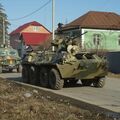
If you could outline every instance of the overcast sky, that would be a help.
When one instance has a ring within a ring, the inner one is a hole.
[[[52,0],[0,0],[0,2],[4,7],[5,11],[8,16],[8,20],[10,20],[11,25],[9,28],[9,32],[10,32],[20,26],[28,22],[35,21],[36,21],[42,24],[51,31],[52,27]],[[120,15],[120,0],[55,0],[55,28],[56,28],[58,23],[61,22],[65,24],[70,22],[84,14],[89,11],[99,11],[114,12]],[[34,14],[30,14],[33,13],[34,11]],[[24,16],[29,15],[26,17]],[[21,18],[24,17],[26,18]],[[39,9],[41,10],[38,10]],[[37,10],[39,11],[36,11]]]

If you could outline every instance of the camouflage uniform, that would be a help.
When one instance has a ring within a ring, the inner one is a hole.
[[[68,46],[67,49],[67,53],[68,51],[66,62],[75,61],[76,60],[75,53],[76,55],[79,51],[79,46],[75,44],[70,44],[73,42],[70,41]]]

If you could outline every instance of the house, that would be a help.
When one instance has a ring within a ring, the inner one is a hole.
[[[120,73],[120,36],[120,15],[117,14],[112,12],[105,12],[89,11],[89,12],[69,23],[70,24],[65,25],[60,29],[58,27],[58,30],[61,30],[64,32],[62,33],[68,34],[73,36],[81,34],[84,34],[80,37],[80,41],[82,49],[89,51],[94,50],[98,50],[103,52],[107,51],[107,52],[106,56],[108,60],[108,64],[109,70],[110,71],[114,73]]]
[[[20,56],[23,54],[21,53],[23,50],[25,45],[26,46],[36,46],[43,45],[45,42],[46,44],[46,42],[51,35],[51,32],[41,24],[35,21],[31,22],[30,22],[23,25],[19,27],[15,30],[10,33],[10,44],[13,48],[18,50]]]
[[[82,48],[87,50],[96,49],[100,49],[110,51],[120,51],[120,15],[117,14],[112,12],[105,12],[89,11],[89,12],[78,18],[66,25],[61,29],[65,32],[63,33],[67,33],[71,35],[80,34],[82,34],[86,32],[86,34],[82,35],[81,38],[81,44]]]

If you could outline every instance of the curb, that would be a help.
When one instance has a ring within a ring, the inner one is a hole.
[[[80,100],[73,98],[70,96],[63,95],[59,93],[55,93],[55,90],[53,90],[41,87],[28,84],[20,82],[14,81],[15,83],[23,86],[27,88],[33,88],[38,90],[45,96],[43,97],[50,98],[50,100],[53,100],[57,102],[62,102],[66,104],[71,105],[78,107],[82,109],[88,110],[94,113],[100,113],[105,115],[109,117],[115,118],[119,118],[117,119],[120,120],[120,113],[109,110],[105,108],[103,108],[99,106],[92,104],[86,102],[82,100]]]

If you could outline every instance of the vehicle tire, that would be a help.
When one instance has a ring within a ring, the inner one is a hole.
[[[40,75],[39,79],[40,83],[40,86],[44,87],[48,87],[48,72],[47,68],[41,68],[40,71],[39,75]]]
[[[93,85],[94,87],[103,88],[105,84],[105,77],[100,77],[102,78],[98,78],[93,81]]]
[[[85,80],[81,80],[82,85],[85,86],[91,86],[92,82],[92,80],[88,80],[84,79]]]
[[[37,83],[37,75],[38,71],[37,73],[37,68],[33,66],[31,66],[29,70],[29,78],[30,84],[36,85]]]
[[[64,82],[65,81],[61,79],[59,72],[55,69],[51,69],[51,71],[49,73],[49,84],[50,88],[57,90],[61,90],[59,89],[63,88]]]
[[[2,73],[2,66],[0,66],[0,73]]]
[[[27,83],[29,83],[29,67],[25,66],[23,66],[22,71],[22,82]]]

